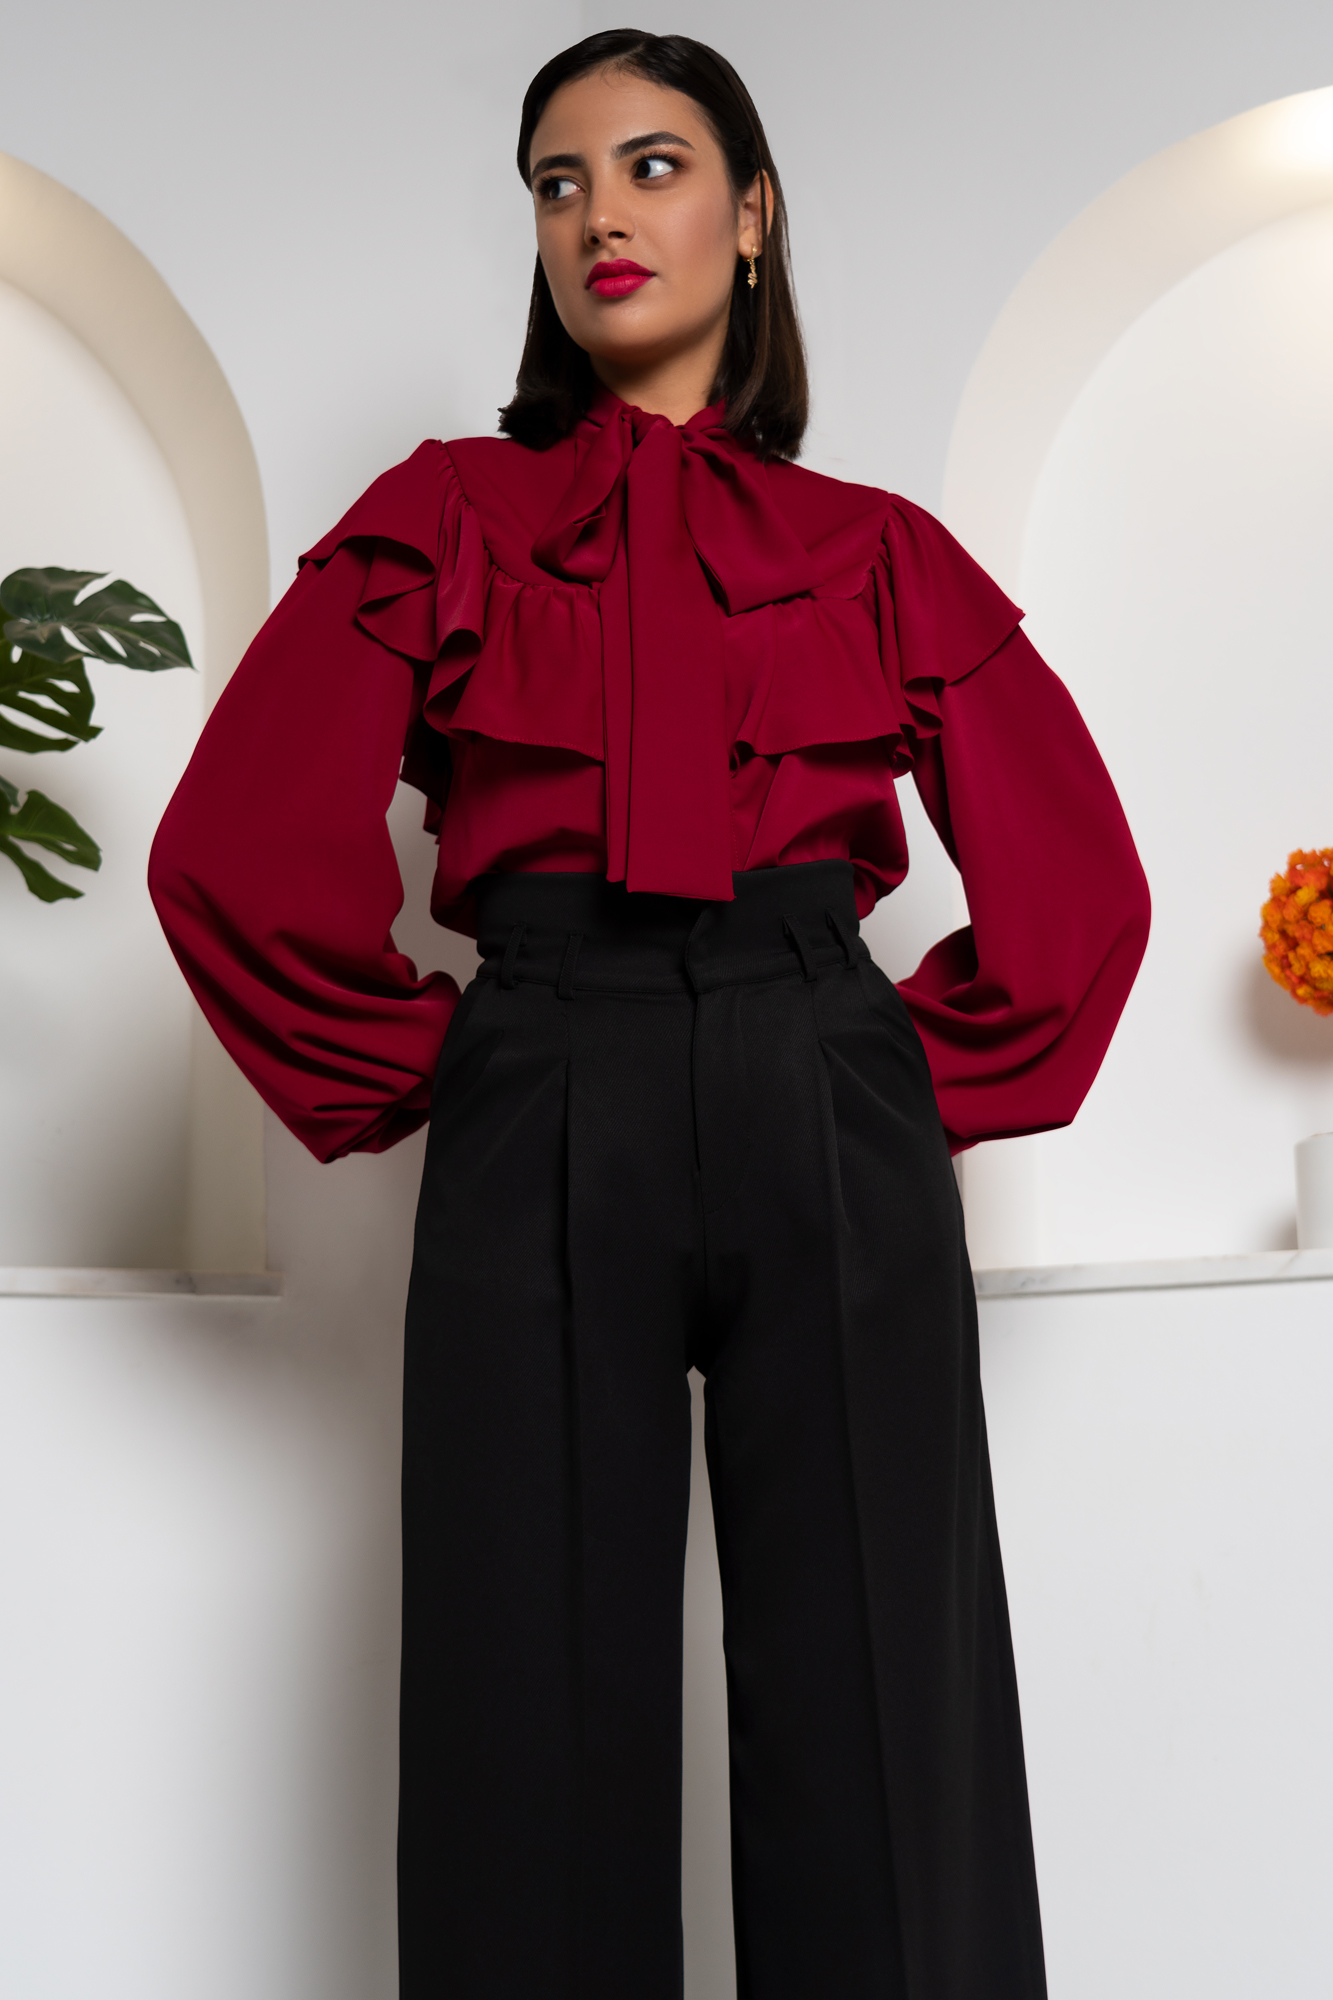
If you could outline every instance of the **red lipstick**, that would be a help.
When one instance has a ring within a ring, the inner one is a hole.
[[[627,296],[637,290],[655,273],[628,259],[616,259],[595,264],[585,282],[585,288],[595,291],[601,297],[611,299]]]

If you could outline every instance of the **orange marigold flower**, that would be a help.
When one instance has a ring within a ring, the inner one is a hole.
[[[1262,907],[1260,937],[1264,947],[1264,963],[1272,978],[1303,1005],[1324,1016],[1333,1015],[1333,902],[1328,895],[1333,878],[1333,849],[1294,851],[1289,857],[1285,873],[1274,875],[1269,885],[1269,898]]]

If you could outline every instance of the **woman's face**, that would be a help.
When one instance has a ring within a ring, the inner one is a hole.
[[[682,363],[703,386],[694,408],[705,402],[723,350],[737,260],[760,244],[759,184],[738,200],[729,180],[722,151],[701,111],[689,97],[620,70],[593,72],[564,86],[551,98],[534,133],[530,159],[539,253],[560,319],[574,341],[588,353],[600,378],[616,389],[664,368],[678,372]]]

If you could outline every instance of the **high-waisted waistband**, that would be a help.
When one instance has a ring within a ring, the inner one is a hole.
[[[735,901],[705,902],[628,891],[593,874],[549,873],[491,874],[475,883],[481,974],[507,985],[532,982],[553,985],[568,999],[579,989],[606,992],[705,992],[726,985],[799,977],[815,980],[822,971],[869,956],[859,937],[852,865],[841,860],[735,873]]]

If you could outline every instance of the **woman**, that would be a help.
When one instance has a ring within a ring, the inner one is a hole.
[[[686,1369],[706,1374],[708,1455],[725,1599],[738,1983],[747,2000],[1026,2000],[1045,1991],[1020,1725],[986,1453],[974,1305],[949,1148],[1069,1121],[1097,1070],[1144,948],[1147,893],[1113,789],[1068,697],[1022,636],[1018,612],[931,517],[906,502],[797,467],[807,399],[778,178],[755,110],[731,67],[697,42],[625,31],[591,37],[541,70],[524,101],[518,163],[535,199],[538,255],[528,336],[504,438],[427,444],[376,482],[310,555],[222,698],[157,838],[151,886],[174,950],[213,1026],[270,1105],[321,1159],[385,1148],[431,1118],[409,1306],[406,1368],[400,1908],[404,2000],[665,2000],[680,1994],[681,1593],[691,1451]],[[858,921],[907,871],[893,781],[909,770],[966,884],[972,918],[895,991],[859,941]],[[383,818],[402,765],[439,837],[435,916],[478,939],[484,963],[464,996],[441,974],[421,980],[388,936],[402,892]],[[1083,889],[1052,924],[1046,886],[1054,859]]]

